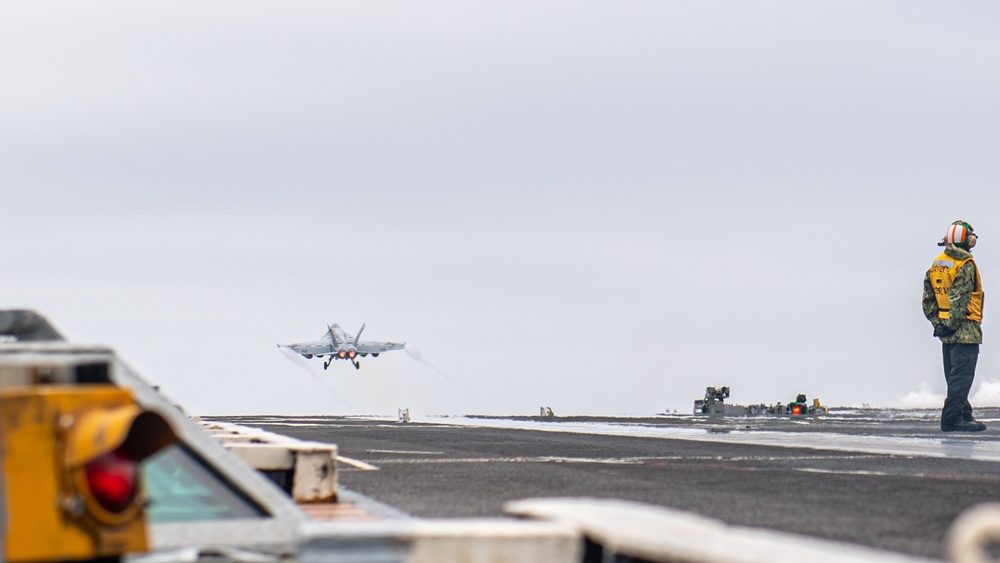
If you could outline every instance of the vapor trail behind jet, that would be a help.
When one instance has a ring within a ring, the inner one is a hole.
[[[294,351],[283,347],[278,347],[284,357],[308,373],[312,377],[318,380],[338,401],[351,408],[355,408],[358,406],[341,398],[335,389],[331,386],[329,380],[313,370],[313,365],[307,361]]]
[[[408,354],[412,358],[448,380],[454,382],[455,378],[441,370],[423,358],[422,354],[411,344],[406,344],[404,349]]]

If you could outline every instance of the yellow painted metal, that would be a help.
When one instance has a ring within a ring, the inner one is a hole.
[[[115,450],[124,443],[135,417],[143,411],[139,406],[134,404],[100,406],[88,409],[74,416],[64,450],[63,461],[66,467],[74,469],[100,456]]]
[[[13,563],[78,560],[112,556],[147,549],[145,517],[140,498],[120,514],[109,514],[91,497],[83,475],[85,463],[123,445],[133,432],[138,417],[163,418],[137,407],[129,391],[110,385],[83,385],[79,386],[44,386],[0,389],[0,433],[2,437],[8,520],[7,541],[7,560]],[[164,421],[154,429],[167,428],[169,442],[175,439]],[[157,436],[151,440],[162,443],[165,438]],[[144,436],[136,435],[131,440],[142,440]]]

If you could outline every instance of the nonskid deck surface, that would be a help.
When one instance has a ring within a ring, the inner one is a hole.
[[[756,416],[734,417],[668,414],[656,416],[602,416],[584,415],[546,418],[530,416],[431,416],[413,419],[417,423],[478,427],[517,429],[615,436],[623,436],[843,451],[911,456],[948,457],[986,461],[1000,461],[1000,408],[989,407],[976,410],[977,418],[989,427],[982,433],[942,433],[939,428],[939,411],[928,409],[921,410],[840,408],[827,415],[798,417]],[[379,423],[396,423],[392,419],[378,416],[246,416],[227,418],[244,424],[294,428],[325,427],[338,424]]]
[[[717,418],[683,415],[628,417],[413,417],[414,423],[401,423],[390,417],[354,416],[268,416],[224,417],[230,421],[304,439],[337,443],[340,455],[363,462],[371,468],[340,465],[340,481],[350,489],[415,517],[499,516],[503,502],[530,497],[585,496],[625,499],[688,510],[733,524],[762,527],[878,547],[922,556],[942,557],[944,533],[960,511],[982,502],[1000,500],[1000,409],[977,409],[976,416],[990,427],[982,434],[941,434],[936,411],[843,410],[815,419],[750,417]]]

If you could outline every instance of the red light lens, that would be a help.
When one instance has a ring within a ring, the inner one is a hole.
[[[801,413],[801,407],[799,406],[794,406],[792,409],[792,414],[795,415],[800,415]]]
[[[137,489],[137,463],[120,450],[116,450],[102,456],[87,464],[85,468],[86,481],[92,495],[104,509],[116,513],[124,511],[131,503],[135,497]]]

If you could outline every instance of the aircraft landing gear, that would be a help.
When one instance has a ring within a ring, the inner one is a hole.
[[[332,356],[330,359],[326,360],[323,364],[323,369],[326,371],[333,360]]]
[[[360,369],[360,362],[356,360],[352,360],[352,364],[353,363],[355,368],[358,369]]]

